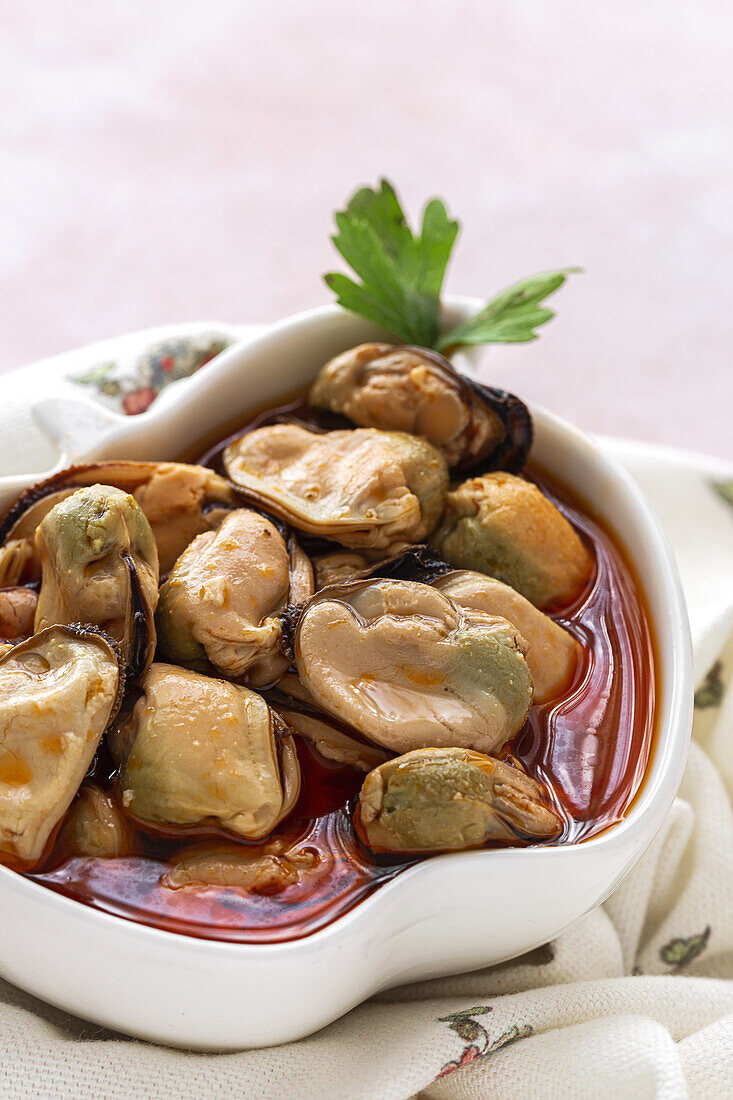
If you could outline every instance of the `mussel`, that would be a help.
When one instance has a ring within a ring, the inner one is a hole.
[[[493,576],[514,588],[539,608],[560,607],[578,596],[592,575],[594,566],[592,557],[575,530],[554,504],[532,482],[505,472],[495,472],[465,481],[448,494],[445,513],[440,526],[431,540],[442,556],[457,568],[477,571]]]
[[[80,488],[101,483],[121,489],[134,497],[151,525],[157,543],[161,574],[165,575],[183,550],[196,535],[217,525],[229,509],[237,506],[237,495],[226,480],[205,467],[180,463],[117,461],[73,466],[58,472],[22,493],[0,520],[0,585],[6,586],[39,579],[40,564],[34,543],[35,530],[49,511],[60,501]]]
[[[370,739],[396,753],[429,746],[459,745],[489,752],[496,750],[521,729],[532,701],[532,680],[524,655],[526,644],[515,627],[502,618],[465,611],[432,587],[416,582],[377,578],[329,588],[317,594],[304,606],[294,626],[294,652],[299,677],[318,705]]]
[[[453,747],[420,749],[389,760],[367,775],[360,793],[355,818],[356,830],[363,842],[375,852],[422,854],[478,848],[491,841],[517,844],[555,839],[560,833],[563,825],[547,803],[546,794],[538,783],[517,767],[474,751]]]
[[[156,641],[154,613],[158,597],[158,558],[156,545],[150,525],[132,496],[114,487],[94,485],[79,490],[56,504],[43,519],[36,531],[36,542],[42,566],[42,580],[35,616],[35,631],[54,624],[67,624],[80,621],[97,625],[118,641],[131,676],[139,676],[152,660]]]
[[[164,885],[174,889],[193,886],[210,886],[241,890],[259,895],[270,896],[280,893],[288,887],[297,885],[305,878],[317,875],[322,861],[318,850],[308,844],[289,842],[286,838],[276,837],[264,844],[249,850],[240,845],[217,843],[201,844],[188,849],[176,858],[172,868],[162,878]]]
[[[200,668],[206,660],[229,677],[246,677],[248,683],[258,687],[275,682],[288,669],[289,662],[280,652],[281,628],[279,614],[288,604],[301,602],[313,594],[313,578],[309,561],[292,534],[285,539],[272,521],[253,511],[241,508],[228,514],[218,529],[198,535],[179,558],[161,589],[157,615],[159,651],[163,658]]]
[[[28,538],[24,537],[10,538],[0,547],[0,584],[5,588],[17,586],[28,581],[37,580],[40,575],[40,565],[35,549],[32,533]]]
[[[370,770],[386,759],[387,755],[373,745],[366,744],[346,734],[324,715],[317,716],[298,709],[294,710],[282,705],[277,705],[276,709],[292,730],[310,742],[319,755],[325,759],[365,772]]]
[[[0,589],[0,638],[8,640],[18,640],[30,636],[33,632],[33,627],[38,598],[35,590],[22,586],[15,586]]]
[[[465,471],[472,468],[518,470],[524,466],[533,438],[532,418],[525,404],[513,394],[481,384],[455,370],[447,359],[435,352],[419,347],[382,344],[363,344],[342,353],[322,368],[309,393],[309,403],[345,416],[362,427],[413,433],[425,439],[442,452],[451,467]]]
[[[365,556],[355,551],[348,551],[344,550],[326,553],[315,556],[312,560],[314,575],[315,591],[336,584],[341,584],[361,577],[370,573],[370,565]]]
[[[340,542],[344,546],[388,553],[406,544],[423,540],[436,525],[442,513],[448,486],[447,466],[442,455],[427,442],[405,433],[362,429],[320,432],[292,423],[261,427],[235,440],[224,452],[224,464],[229,477],[254,505],[279,516],[298,530]]]
[[[532,678],[534,690],[533,703],[543,703],[556,696],[567,686],[580,660],[581,646],[570,633],[542,612],[514,589],[496,579],[474,571],[464,570],[444,574],[431,582],[434,587],[469,612],[476,611],[501,617],[512,623],[528,644],[525,656]]]
[[[456,570],[437,556],[427,546],[417,545],[389,558],[372,562],[355,552],[335,552],[315,557],[313,561],[317,591],[333,585],[340,585],[364,578],[391,577],[395,579],[414,580],[431,585],[467,611],[480,612],[505,619],[515,627],[527,644],[526,659],[533,681],[533,703],[543,703],[556,696],[567,686],[580,660],[582,648],[569,632],[541,611],[512,587],[486,574],[470,570]]]
[[[137,821],[158,827],[219,827],[246,839],[263,838],[292,811],[299,793],[300,773],[294,742],[283,723],[260,695],[245,687],[163,663],[154,663],[139,683],[141,694],[129,716],[107,737],[112,754],[121,769],[118,784],[122,805]]]
[[[124,681],[119,655],[113,643],[101,633],[88,627],[53,626],[16,645],[0,658],[0,853],[31,865],[39,860],[53,831],[73,799],[89,767],[103,733],[118,710]]]
[[[288,672],[278,683],[276,692],[270,693],[268,700],[291,729],[311,744],[317,754],[326,759],[367,773],[388,758],[388,753],[355,735],[355,731],[347,729],[317,707],[315,701],[296,675]]]
[[[65,821],[61,835],[62,849],[72,857],[113,858],[128,855],[132,849],[133,829],[111,794],[103,790],[93,782],[89,781],[83,783]]]

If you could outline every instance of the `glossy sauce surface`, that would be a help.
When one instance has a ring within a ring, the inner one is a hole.
[[[532,709],[526,725],[509,748],[533,776],[546,782],[565,827],[558,844],[582,840],[597,834],[622,817],[641,785],[652,744],[655,700],[654,651],[643,600],[623,554],[606,531],[546,477],[531,469],[527,472],[576,527],[592,551],[597,565],[593,580],[574,603],[551,614],[582,643],[584,656],[563,696]],[[302,937],[324,926],[416,860],[375,858],[357,841],[351,823],[351,813],[364,773],[325,761],[298,738],[303,783],[296,811],[272,834],[294,850],[318,853],[314,867],[279,893],[255,893],[236,888],[190,885],[173,889],[164,881],[175,857],[201,843],[201,831],[176,839],[136,828],[133,855],[118,859],[71,858],[58,840],[41,869],[28,877],[97,908],[183,934],[247,942],[275,942]],[[336,418],[317,418],[298,401],[261,415],[237,429],[236,435],[281,416],[296,415],[328,427],[344,424]],[[94,780],[110,789],[115,772],[104,751],[95,762]],[[196,458],[218,470],[225,441]],[[241,842],[239,848],[250,852],[258,846]]]

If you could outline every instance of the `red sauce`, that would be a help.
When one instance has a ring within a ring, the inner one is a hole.
[[[546,782],[567,824],[560,842],[588,839],[621,818],[640,787],[648,761],[654,728],[656,683],[654,650],[644,602],[629,565],[609,534],[543,476],[532,477],[591,546],[596,562],[596,574],[587,590],[573,604],[550,615],[582,643],[584,658],[564,696],[545,704],[532,707],[525,727],[514,740],[513,751],[533,776]]]
[[[642,595],[622,552],[604,528],[544,475],[529,473],[579,531],[594,554],[597,570],[586,591],[572,604],[551,615],[582,642],[585,656],[564,696],[532,709],[526,725],[510,747],[532,775],[546,783],[566,825],[558,843],[577,842],[595,835],[623,817],[641,785],[651,748],[655,707],[654,651]],[[136,829],[133,855],[116,859],[70,858],[58,839],[41,869],[28,876],[54,890],[105,911],[178,933],[245,942],[275,942],[303,937],[328,924],[416,860],[375,858],[360,844],[353,831],[350,815],[364,775],[352,768],[330,765],[298,742],[303,779],[301,796],[293,814],[273,835],[317,851],[320,858],[315,870],[275,895],[263,895],[233,888],[193,886],[172,889],[162,881],[174,857],[201,833],[182,840]],[[114,779],[110,760],[101,753],[94,767],[94,780],[108,788]],[[248,430],[280,414],[304,411],[301,403],[295,402],[249,421]],[[223,447],[221,442],[198,459],[217,469]],[[249,852],[257,845],[241,844]]]

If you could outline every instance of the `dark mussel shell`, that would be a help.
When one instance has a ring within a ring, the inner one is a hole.
[[[525,466],[534,436],[534,429],[532,416],[526,404],[516,395],[500,388],[486,385],[471,377],[456,370],[447,358],[434,351],[418,347],[408,346],[407,350],[414,351],[430,361],[441,373],[451,378],[459,387],[471,410],[478,406],[487,409],[497,417],[504,429],[505,437],[487,452],[472,453],[469,445],[465,459],[452,468],[457,473],[465,474],[503,470],[517,473]]]
[[[520,472],[526,464],[534,436],[534,426],[530,411],[521,399],[512,393],[495,387],[487,386],[471,378],[464,377],[465,383],[501,420],[506,432],[505,438],[488,454],[456,468],[457,472],[466,475],[497,470],[503,470],[514,473]]]
[[[425,544],[415,544],[396,556],[376,563],[364,576],[381,577],[414,581],[426,584],[430,584],[439,577],[455,571],[455,567],[446,562],[436,554],[432,547]]]

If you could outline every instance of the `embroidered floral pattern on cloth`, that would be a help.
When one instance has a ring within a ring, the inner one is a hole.
[[[188,336],[167,339],[153,344],[131,360],[112,360],[101,362],[70,376],[71,381],[94,390],[99,399],[116,411],[131,415],[137,415],[146,411],[165,387],[178,380],[189,377],[228,347],[232,340],[207,334],[196,334]]]

